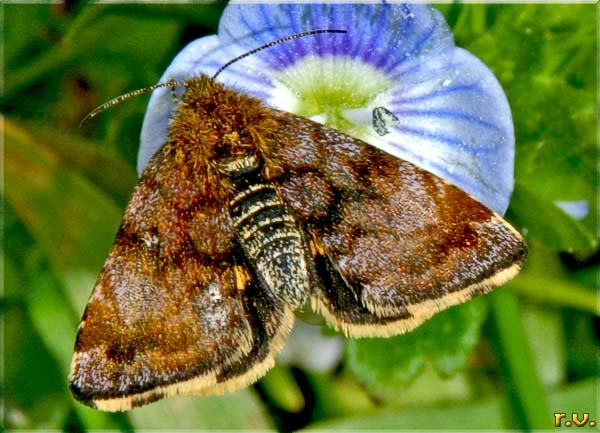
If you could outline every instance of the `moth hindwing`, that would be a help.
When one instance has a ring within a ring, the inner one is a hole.
[[[266,108],[259,101],[223,87],[211,79],[203,76],[190,80],[162,148],[151,158],[135,189],[112,248],[87,305],[77,337],[70,378],[72,392],[80,401],[102,410],[126,410],[173,394],[214,394],[233,390],[254,382],[271,367],[293,325],[293,311],[308,300],[330,325],[351,336],[386,336],[410,330],[440,310],[490,290],[516,274],[527,253],[523,239],[508,223],[460,190],[425,171],[354,138],[298,116]]]

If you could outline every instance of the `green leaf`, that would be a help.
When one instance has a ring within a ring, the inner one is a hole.
[[[509,217],[517,222],[527,234],[528,238],[532,237],[542,242],[549,248],[555,251],[567,251],[586,250],[595,248],[597,244],[594,233],[581,222],[574,219],[559,208],[551,201],[541,196],[539,191],[533,190],[529,185],[518,182],[512,197]],[[538,217],[544,214],[544,218]]]
[[[223,5],[212,4],[179,7],[127,5],[105,5],[95,4],[84,8],[76,14],[71,22],[60,18],[58,14],[46,5],[29,5],[25,8],[13,6],[7,9],[5,22],[10,24],[8,32],[11,44],[8,51],[12,66],[7,72],[7,85],[6,94],[11,98],[28,87],[66,69],[83,68],[95,82],[112,81],[114,86],[133,80],[149,85],[154,83],[161,71],[176,54],[176,44],[183,28],[182,21],[214,28]],[[62,27],[68,30],[53,43]],[[26,48],[35,55],[23,56]],[[26,31],[35,25],[36,32]],[[15,36],[30,35],[28,39]],[[106,74],[108,65],[112,73]]]
[[[388,338],[348,339],[346,347],[346,359],[348,367],[354,374],[359,382],[371,389],[376,389],[388,386],[400,386],[410,383],[424,366],[425,359],[421,351],[422,347],[419,342],[419,336],[414,333]]]
[[[449,376],[464,368],[478,340],[485,315],[485,301],[481,298],[476,298],[462,305],[451,308],[438,314],[415,330],[406,334],[390,338],[380,339],[353,339],[348,341],[346,355],[349,367],[360,382],[375,390],[382,388],[404,386],[413,380],[427,361],[432,362],[438,371],[444,375]]]
[[[486,304],[482,298],[476,298],[463,305],[449,309],[446,315],[436,315],[425,326],[423,330],[431,337],[422,341],[424,353],[428,354],[438,371],[448,376],[454,374],[465,366],[472,351],[479,340],[481,330],[481,326],[486,315]]]
[[[35,135],[33,130],[27,130],[9,119],[5,119],[5,181],[10,187],[6,189],[6,198],[31,235],[51,260],[55,269],[65,271],[80,270],[97,272],[106,255],[117,229],[121,216],[121,211],[115,202],[88,180],[67,165],[63,155],[55,151],[50,142],[42,135]],[[61,136],[56,131],[53,136]],[[113,172],[118,178],[120,173]]]
[[[2,324],[4,355],[3,368],[4,378],[3,382],[5,422],[7,428],[34,428],[59,429],[70,406],[65,396],[62,385],[65,377],[63,371],[46,347],[44,337],[32,323],[31,316],[21,295],[25,293],[26,282],[22,280],[22,270],[18,270],[10,257],[5,257],[5,282],[11,293],[9,298],[4,300],[2,307]]]
[[[73,310],[70,303],[65,297],[64,290],[39,250],[30,252],[27,265],[27,273],[30,277],[28,283],[27,302],[34,326],[42,337],[46,346],[59,363],[63,378],[67,377],[71,360],[72,352],[79,313]]]

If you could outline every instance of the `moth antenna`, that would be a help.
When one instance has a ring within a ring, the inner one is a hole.
[[[84,126],[87,121],[109,108],[133,97],[148,93],[158,88],[165,87],[186,87],[189,85],[184,81],[168,81],[131,91],[127,93],[118,96],[106,102],[95,108],[84,117],[79,126],[80,130]]]
[[[81,129],[88,121],[107,109],[124,101],[133,97],[148,93],[158,88],[165,87],[186,87],[189,85],[184,81],[170,81],[162,83],[158,83],[154,85],[134,90],[116,97],[100,105],[87,114],[80,123],[79,128]],[[248,51],[241,55],[232,59],[220,67],[212,77],[214,79],[226,68],[232,64],[246,57],[278,44],[299,38],[312,35],[327,33],[347,33],[347,30],[331,29],[318,29],[294,34],[277,39],[266,44]]]
[[[223,65],[216,71],[212,78],[214,79],[225,69],[232,64],[242,59],[265,49],[281,43],[303,37],[317,34],[328,33],[347,33],[347,30],[331,29],[320,29],[318,30],[313,30],[294,34],[283,37],[253,49],[244,53],[239,56],[234,58]]]

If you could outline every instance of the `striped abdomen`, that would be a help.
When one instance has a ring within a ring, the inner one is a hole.
[[[233,225],[238,241],[245,253],[246,258],[265,287],[277,298],[284,300],[293,307],[297,307],[305,302],[310,286],[302,236],[291,214],[277,193],[272,183],[265,180],[261,173],[261,166],[254,157],[250,156],[232,161],[226,165],[226,169],[235,185],[236,191],[229,203]]]

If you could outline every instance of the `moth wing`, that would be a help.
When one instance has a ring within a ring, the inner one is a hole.
[[[478,294],[487,292],[516,275],[526,255],[526,245],[520,234],[499,216],[459,189],[417,166],[388,154],[362,141],[304,118],[287,114],[278,114],[278,120],[293,140],[276,140],[266,158],[271,179],[310,237],[309,245],[314,259],[312,304],[331,325],[353,336],[383,336],[401,333],[414,328],[438,311],[463,302]]]
[[[287,307],[270,298],[257,284],[235,243],[229,216],[218,197],[208,196],[206,191],[218,191],[218,185],[211,184],[209,175],[202,177],[206,188],[198,187],[195,171],[174,165],[181,163],[163,148],[151,161],[135,189],[112,248],[87,305],[78,332],[70,377],[73,395],[86,404],[104,410],[126,410],[173,394],[195,394],[219,392],[244,386],[260,377],[272,366],[274,354],[280,350],[293,322],[293,314]]]

